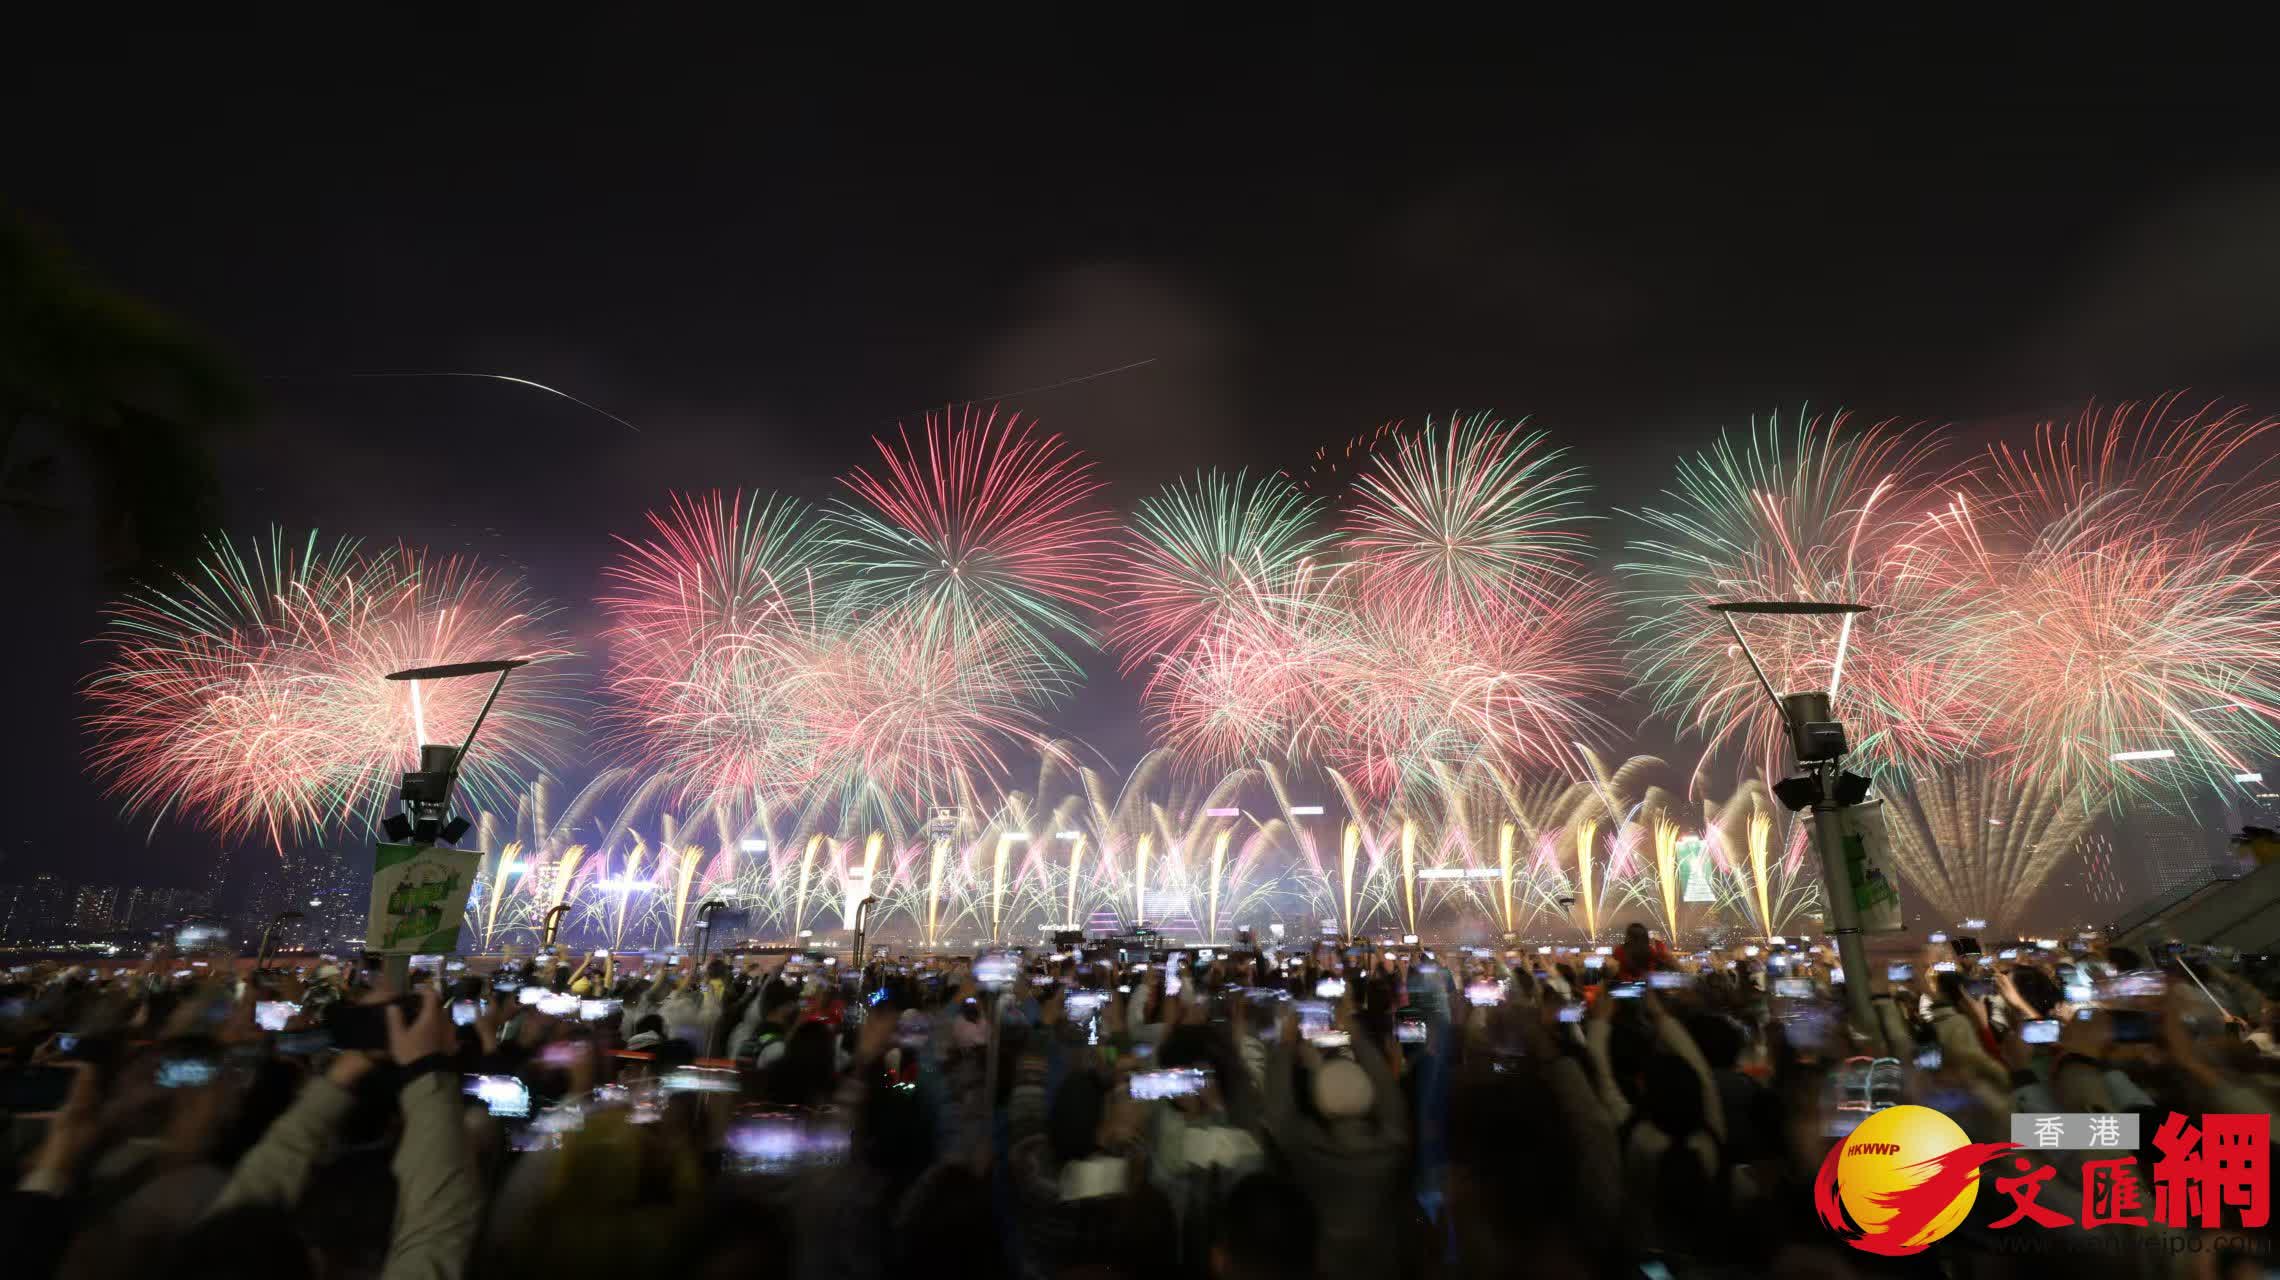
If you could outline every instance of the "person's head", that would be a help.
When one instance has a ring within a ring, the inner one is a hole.
[[[1047,1119],[1047,1137],[1055,1160],[1063,1163],[1088,1157],[1097,1149],[1099,1132],[1107,1103],[1105,1083],[1092,1072],[1078,1072],[1067,1077],[1052,1097]]]
[[[1699,1012],[1686,1015],[1681,1021],[1712,1070],[1733,1070],[1747,1044],[1743,1029],[1730,1018],[1720,1014]]]
[[[1968,1004],[1970,997],[1962,976],[1958,973],[1950,971],[1933,973],[1937,993],[1936,1003],[1952,1008],[1963,1008]]]
[[[1312,1073],[1311,1095],[1315,1111],[1332,1123],[1357,1121],[1368,1115],[1374,1099],[1374,1086],[1367,1072],[1353,1060],[1331,1057]]]
[[[2034,1009],[2037,1018],[2050,1018],[2061,1002],[2063,992],[2052,977],[2040,969],[2029,966],[2021,966],[2012,970],[2011,976],[2013,988],[2022,1000]]]
[[[769,982],[763,990],[761,997],[761,1013],[763,1020],[781,1025],[788,1025],[798,1013],[800,998],[797,987],[781,980]]]
[[[1623,955],[1627,965],[1635,971],[1645,969],[1651,965],[1653,957],[1652,944],[1648,929],[1644,923],[1634,922],[1626,927],[1622,948]]]
[[[783,1056],[768,1069],[768,1094],[780,1105],[813,1106],[828,1101],[833,1088],[836,1066],[834,1037],[829,1027],[816,1021],[799,1026],[788,1038]]]
[[[1232,1187],[1216,1219],[1210,1254],[1210,1273],[1215,1280],[1311,1280],[1318,1272],[1317,1253],[1320,1223],[1311,1203],[1295,1184],[1275,1175],[1254,1172]]]

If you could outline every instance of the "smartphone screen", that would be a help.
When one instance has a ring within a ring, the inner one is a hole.
[[[665,1073],[661,1088],[667,1093],[690,1092],[717,1093],[733,1093],[741,1091],[741,1081],[737,1071],[721,1068],[681,1067]]]
[[[2155,1039],[2156,1025],[2153,1016],[2145,1011],[2129,1009],[2114,1009],[2108,1011],[2113,1043],[2147,1043]]]
[[[470,999],[462,999],[453,1001],[451,1010],[453,1023],[458,1026],[468,1026],[474,1024],[480,1016],[481,1010],[478,1001]]]
[[[481,1100],[492,1116],[502,1118],[526,1118],[530,1115],[531,1100],[528,1088],[519,1078],[507,1075],[469,1075],[464,1078],[463,1093]]]
[[[1913,964],[1904,962],[1898,962],[1888,965],[1887,976],[1889,981],[1898,982],[1911,981],[1914,976]]]
[[[1318,981],[1315,992],[1317,998],[1323,1000],[1334,1000],[1342,997],[1346,994],[1347,986],[1344,980],[1339,978],[1325,978]]]
[[[1402,1019],[1396,1023],[1395,1029],[1397,1042],[1403,1044],[1425,1044],[1428,1038],[1427,1024],[1421,1020]]]
[[[1640,998],[1646,990],[1645,984],[1638,982],[1628,982],[1611,985],[1610,993],[1615,999],[1634,1000]]]
[[[1558,1012],[1558,1020],[1564,1023],[1581,1023],[1585,1011],[1581,1005],[1569,1004],[1561,1007]]]
[[[2028,1021],[2022,1025],[2020,1031],[2022,1041],[2029,1044],[2049,1044],[2058,1041],[2061,1029],[2059,1021],[2048,1019]]]
[[[257,1001],[254,1008],[255,1024],[262,1030],[270,1032],[283,1031],[292,1018],[300,1012],[300,1005],[286,1001]]]
[[[1129,1080],[1130,1096],[1137,1101],[1164,1100],[1201,1094],[1208,1083],[1208,1073],[1200,1068],[1174,1068],[1133,1073]]]
[[[1505,1000],[1505,990],[1502,983],[1491,981],[1477,981],[1467,985],[1465,995],[1469,1004],[1477,1006],[1487,1006],[1500,1005]]]

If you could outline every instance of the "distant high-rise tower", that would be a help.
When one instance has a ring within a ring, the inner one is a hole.
[[[219,850],[208,876],[209,910],[217,914],[226,914],[235,902],[235,897],[229,890],[229,882],[232,870],[233,854],[227,849]]]
[[[2163,894],[2208,880],[2214,875],[2219,841],[2215,834],[2187,814],[2151,813],[2132,817],[2121,824],[2114,847],[2128,879],[2146,879],[2155,893]]]
[[[2080,873],[2086,894],[2092,903],[2103,906],[2119,905],[2125,900],[2126,892],[2117,868],[2111,840],[2104,833],[2079,837],[2076,847],[2082,863]]]

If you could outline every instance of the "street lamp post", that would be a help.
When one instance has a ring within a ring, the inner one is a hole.
[[[1862,604],[1791,601],[1711,603],[1707,608],[1720,614],[1790,735],[1793,753],[1805,773],[1776,785],[1775,792],[1791,809],[1811,808],[1816,848],[1822,864],[1826,921],[1836,943],[1844,976],[1848,1015],[1861,1034],[1880,1044],[1882,1038],[1869,999],[1870,977],[1858,905],[1849,873],[1840,812],[1865,798],[1865,780],[1845,773],[1841,766],[1847,747],[1843,725],[1833,716],[1829,692],[1817,690],[1782,695],[1775,690],[1737,623],[1737,615],[1808,616],[1844,616],[1848,639],[1852,617],[1869,609]]]
[[[495,677],[487,695],[460,745],[419,743],[420,769],[403,775],[400,792],[404,812],[387,818],[382,827],[394,840],[431,848],[438,839],[455,845],[470,825],[466,818],[451,816],[450,797],[477,734],[494,706],[510,672],[528,664],[531,659],[515,658],[440,664],[387,673],[386,681],[411,682],[413,702],[417,708],[419,682],[484,675]],[[410,954],[392,951],[383,957],[383,975],[398,995],[407,990]]]

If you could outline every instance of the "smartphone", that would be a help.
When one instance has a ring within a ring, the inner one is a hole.
[[[1395,1028],[1397,1042],[1403,1044],[1425,1044],[1428,1038],[1428,1026],[1423,1020],[1405,1018],[1397,1021]]]
[[[1096,1016],[1108,996],[1104,992],[1088,990],[1071,991],[1065,999],[1064,1007],[1068,1016],[1073,1019],[1083,1020]]]
[[[1935,931],[1928,935],[1927,941],[1932,944],[1940,944],[1949,941],[1948,935],[1944,932]]]
[[[1558,1020],[1563,1023],[1580,1023],[1583,1019],[1585,1010],[1581,1005],[1573,1004],[1568,1004],[1560,1007],[1558,1014]]]
[[[58,1053],[65,1055],[75,1054],[81,1039],[77,1033],[58,1033],[56,1037],[56,1048]]]
[[[1951,960],[1936,961],[1933,967],[1934,971],[1940,973],[1953,973],[1957,971],[1957,964]]]
[[[1755,945],[1747,945],[1742,949],[1744,956],[1754,958],[1760,954],[1760,948]]]
[[[974,963],[972,973],[977,984],[987,990],[1001,990],[1010,985],[1018,974],[1018,961],[1013,955],[1002,953],[990,953],[977,958]]]
[[[254,1017],[257,1027],[263,1031],[274,1032],[283,1031],[292,1018],[300,1012],[300,1005],[287,1001],[257,1001],[254,1008]]]
[[[477,1021],[481,1013],[480,1002],[472,999],[460,999],[452,1002],[451,1009],[453,1023],[457,1026],[469,1026]]]
[[[1133,1073],[1129,1081],[1130,1096],[1137,1101],[1163,1100],[1200,1095],[1208,1084],[1209,1074],[1201,1068],[1173,1068]]]
[[[580,997],[564,993],[543,992],[535,1003],[539,1012],[555,1017],[566,1018],[577,1018],[584,1003]]]
[[[219,1073],[218,1064],[210,1057],[200,1054],[168,1055],[160,1061],[154,1081],[160,1088],[173,1089],[201,1087],[211,1083]]]
[[[1660,990],[1675,990],[1685,986],[1687,979],[1685,974],[1661,969],[1650,974],[1648,981],[1653,988]]]
[[[2058,1021],[2049,1018],[2025,1022],[2020,1029],[2021,1041],[2030,1044],[2048,1044],[2056,1042],[2060,1036],[2061,1026]]]
[[[1645,984],[1640,982],[1613,983],[1608,993],[1615,999],[1634,1000],[1640,998],[1646,992]]]
[[[334,1047],[330,1033],[322,1028],[277,1033],[272,1043],[278,1054],[289,1056],[306,1056],[329,1051]]]
[[[618,1016],[622,1013],[622,1001],[615,999],[589,999],[579,1000],[578,1017],[583,1021],[590,1022],[599,1021]]]
[[[477,1098],[484,1103],[490,1115],[499,1118],[527,1118],[531,1111],[531,1099],[528,1087],[519,1079],[511,1075],[471,1074],[464,1077],[463,1094]]]
[[[465,970],[466,966],[464,961],[454,959],[446,963],[444,967],[446,972],[460,972]]]
[[[1897,982],[1903,982],[1912,980],[1914,976],[1913,964],[1904,962],[1896,962],[1888,965],[1887,973],[1888,981]]]
[[[1951,948],[1957,956],[1981,954],[1981,948],[1977,938],[1972,936],[1958,936],[1951,939]]]
[[[1781,978],[1774,981],[1774,992],[1777,997],[1786,999],[1807,1000],[1814,998],[1815,993],[1812,981],[1807,978]]]
[[[733,1069],[694,1067],[679,1067],[665,1073],[661,1087],[664,1092],[734,1093],[741,1092],[742,1085],[738,1073]]]
[[[611,951],[606,948],[595,949],[593,953],[594,958],[606,959],[610,957]]]
[[[364,1050],[385,1049],[389,1043],[385,1014],[386,1004],[358,1004],[336,1002],[326,1007],[323,1024],[335,1047],[344,1050]],[[418,997],[406,996],[394,1001],[407,1025],[419,1015],[421,1003]]]
[[[1467,985],[1465,989],[1465,997],[1468,1003],[1475,1006],[1490,1006],[1499,1005],[1504,1002],[1506,993],[1502,983],[1493,981],[1476,981]]]
[[[1297,1016],[1300,1035],[1310,1040],[1328,1031],[1331,1024],[1331,1009],[1327,1002],[1319,1000],[1303,1000],[1295,1003],[1294,1010]]]
[[[2066,1001],[2075,1004],[2085,1003],[2095,998],[2091,982],[2077,979],[2066,982],[2063,987],[2063,994]]]
[[[179,952],[187,952],[223,946],[230,940],[228,930],[221,926],[209,924],[188,924],[177,929],[174,936],[174,949]]]
[[[1350,1046],[1350,1036],[1344,1031],[1326,1031],[1310,1038],[1310,1042],[1319,1049],[1331,1049],[1344,1048]]]
[[[1341,978],[1323,978],[1316,983],[1315,994],[1317,998],[1323,1000],[1335,1000],[1344,996],[1347,990],[1347,983]]]
[[[1941,1069],[1943,1062],[1942,1050],[1936,1045],[1929,1045],[1919,1049],[1914,1056],[1914,1065],[1918,1070],[1935,1071]]]
[[[1998,951],[1998,959],[2006,961],[2015,961],[2018,955],[2018,950],[2014,948],[2007,948]]]
[[[1599,955],[1594,954],[1583,957],[1585,967],[1590,970],[1597,970],[1603,967],[1606,958]]]
[[[2108,1010],[2108,1015],[2112,1032],[2111,1038],[2114,1043],[2150,1043],[2156,1038],[2157,1024],[2153,1015],[2143,1010],[2123,1009]]]

